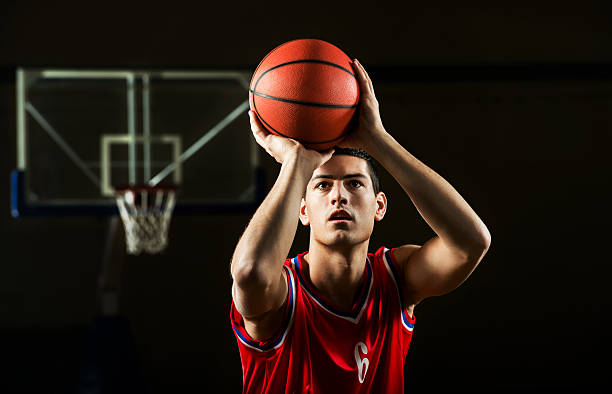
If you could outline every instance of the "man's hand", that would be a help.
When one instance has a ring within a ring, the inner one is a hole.
[[[297,154],[300,156],[300,161],[304,164],[312,167],[312,171],[330,159],[335,149],[332,149],[322,152],[305,148],[301,143],[293,139],[275,135],[267,131],[261,123],[254,111],[250,110],[249,113],[251,130],[257,143],[261,146],[278,162],[282,164],[289,156]]]
[[[365,69],[357,59],[353,59],[352,66],[359,83],[360,89],[360,101],[358,117],[358,122],[355,128],[343,139],[339,145],[341,147],[346,147],[359,148],[369,152],[368,146],[381,134],[386,133],[380,115],[379,108],[379,104],[375,96],[373,84]]]

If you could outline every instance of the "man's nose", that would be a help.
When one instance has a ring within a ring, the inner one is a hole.
[[[334,185],[332,190],[331,197],[331,203],[332,205],[343,204],[347,204],[346,192],[343,188],[342,184],[340,183],[335,185]]]

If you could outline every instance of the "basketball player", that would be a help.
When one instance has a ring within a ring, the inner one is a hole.
[[[492,239],[486,226],[468,204],[449,183],[403,148],[383,127],[372,83],[363,66],[356,59],[352,64],[360,85],[359,123],[341,144],[344,148],[322,152],[306,149],[297,141],[267,133],[254,113],[250,113],[252,131],[257,142],[282,166],[275,184],[252,218],[237,245],[231,261],[232,289],[231,321],[242,361],[244,393],[404,393],[404,364],[415,322],[414,308],[425,298],[445,294],[457,287],[471,274],[487,252]],[[421,245],[409,244],[389,249],[381,245],[374,253],[367,253],[374,222],[383,220],[387,207],[387,197],[380,189],[369,155],[375,158],[400,184],[425,220],[438,235]],[[303,225],[310,227],[309,250],[286,260],[296,232],[298,217]]]

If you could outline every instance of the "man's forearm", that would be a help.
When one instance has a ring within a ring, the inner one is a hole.
[[[477,253],[490,244],[490,234],[484,223],[455,189],[443,178],[416,158],[405,149],[389,134],[384,130],[376,133],[377,137],[370,143],[370,153],[398,182],[411,199],[420,214],[442,240],[449,246],[469,253],[473,252]]]
[[[314,169],[306,168],[299,162],[299,158],[297,154],[284,162],[274,185],[254,215],[238,243],[232,258],[232,275],[236,278],[237,273],[254,278],[258,281],[273,280],[279,275],[296,233],[299,208],[302,194]]]

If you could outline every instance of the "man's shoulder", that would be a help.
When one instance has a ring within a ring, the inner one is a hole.
[[[391,257],[395,263],[402,268],[412,255],[414,252],[421,248],[421,245],[413,244],[406,244],[401,246],[393,248],[390,254]]]
[[[403,283],[405,268],[407,262],[412,254],[422,246],[419,245],[411,244],[408,244],[397,247],[380,246],[374,253],[368,253],[370,260],[375,262],[379,261],[384,264],[387,265],[394,275],[396,281]]]
[[[405,256],[408,249],[407,247],[417,246],[419,245],[405,245],[398,247],[389,247],[385,245],[382,245],[376,249],[374,253],[368,253],[368,256],[380,258],[389,260],[390,263],[399,263],[401,259]]]

